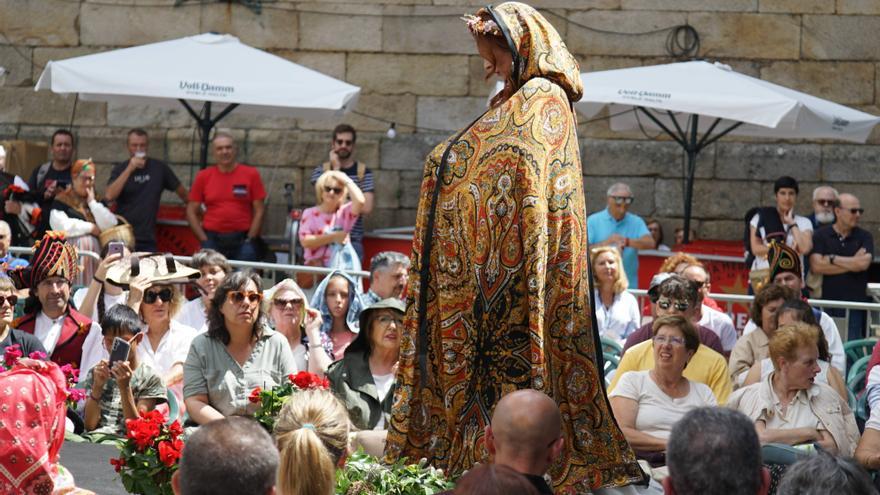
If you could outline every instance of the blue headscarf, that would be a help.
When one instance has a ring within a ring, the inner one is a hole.
[[[327,285],[330,279],[336,276],[344,278],[349,283],[349,305],[346,317],[346,321],[348,329],[357,334],[360,330],[359,325],[359,317],[361,312],[366,306],[358,289],[357,283],[351,276],[339,271],[332,272],[320,282],[313,295],[310,303],[311,307],[320,311],[322,318],[321,334],[327,337],[326,342],[330,340],[329,337],[332,326],[332,316],[326,301],[325,294]]]

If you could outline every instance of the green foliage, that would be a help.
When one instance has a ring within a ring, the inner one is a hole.
[[[391,465],[384,465],[377,459],[359,450],[348,458],[345,467],[336,473],[336,494],[341,495],[433,495],[453,488],[454,484],[446,478],[442,470],[433,468],[423,459],[417,464],[406,464],[406,459],[401,459]]]

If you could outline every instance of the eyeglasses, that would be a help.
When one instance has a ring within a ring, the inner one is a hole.
[[[664,310],[668,310],[670,307],[674,306],[675,309],[679,311],[686,311],[689,307],[689,303],[682,301],[675,301],[667,299],[658,299],[657,303],[658,307]]]
[[[246,298],[250,304],[254,304],[259,303],[262,299],[262,294],[255,292],[247,291],[249,292],[241,291],[232,291],[227,294],[227,300],[232,303],[237,304],[241,304]]]
[[[681,337],[673,336],[658,335],[652,338],[655,345],[659,345],[668,344],[674,347],[681,347],[685,345],[685,339]]]
[[[403,318],[398,317],[394,317],[386,315],[381,315],[376,318],[377,322],[386,327],[389,326],[393,322],[399,327],[403,327]]]
[[[854,215],[859,214],[857,215],[862,215],[866,209],[862,208],[843,208],[843,210],[848,211],[852,214]]]
[[[817,199],[816,202],[820,205],[824,207],[830,207],[835,206],[836,202],[835,200],[821,199]]]
[[[172,298],[172,290],[169,288],[165,288],[158,291],[148,291],[144,293],[143,302],[147,304],[154,304],[160,299],[164,302],[169,302]]]
[[[337,188],[325,186],[324,189],[326,193],[331,193],[331,192],[338,195],[339,194],[343,194],[341,193],[345,190],[342,188]]]
[[[17,304],[18,300],[18,296],[14,294],[13,295],[5,296],[0,296],[0,307],[4,306],[7,302],[8,302],[10,306],[15,306]]]
[[[615,196],[611,196],[611,197],[616,205],[622,205],[624,204],[629,205],[633,203],[634,199],[633,197]]]
[[[289,305],[296,307],[302,306],[303,302],[302,298],[283,299],[277,298],[272,301],[275,307],[280,309],[284,309]]]
[[[338,145],[351,145],[355,142],[352,140],[348,140],[336,139],[335,142]]]
[[[691,280],[691,283],[698,289],[700,289],[704,287],[706,283],[706,281],[697,281]]]

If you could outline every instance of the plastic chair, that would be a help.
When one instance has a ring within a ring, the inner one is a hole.
[[[859,339],[847,342],[843,346],[849,364],[851,365],[858,361],[861,358],[865,356],[870,356],[874,347],[878,342],[878,338],[866,338],[864,339]]]
[[[603,375],[605,379],[606,387],[610,385],[610,376],[616,370],[618,366],[620,361],[618,357],[610,353],[603,353],[604,367],[604,371]]]
[[[855,407],[853,411],[856,417],[857,418],[863,421],[867,421],[870,415],[867,402],[868,394],[864,393],[858,397]]]
[[[623,351],[623,347],[617,342],[611,339],[605,337],[601,337],[601,342],[602,350],[603,354],[609,354],[613,355],[618,358],[622,355]]]
[[[762,459],[765,464],[791,465],[803,458],[812,454],[810,447],[800,448],[778,443],[770,443],[762,446]]]
[[[870,359],[870,355],[866,355],[858,359],[850,368],[846,379],[847,388],[857,395],[865,390],[866,383],[867,366]]]
[[[26,299],[21,297],[17,302],[14,308],[14,313],[13,318],[18,319],[24,315],[25,303]]]
[[[166,423],[169,425],[179,418],[180,412],[178,401],[175,395],[170,389],[166,389],[166,396],[168,408],[168,419]]]

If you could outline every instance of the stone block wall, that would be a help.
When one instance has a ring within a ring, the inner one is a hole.
[[[124,133],[133,126],[149,129],[152,155],[171,162],[183,181],[190,182],[199,150],[194,125],[182,107],[148,107],[85,102],[32,89],[47,61],[212,31],[234,34],[249,44],[362,87],[357,112],[344,119],[360,129],[357,156],[375,170],[377,191],[376,210],[367,220],[367,228],[413,225],[424,156],[447,135],[464,125],[484,109],[491,84],[484,82],[482,64],[459,16],[484,4],[470,0],[384,0],[264,1],[260,15],[237,3],[161,0],[0,0],[0,65],[7,70],[0,78],[0,138],[46,140],[55,128],[72,125],[79,138],[79,157],[92,157],[99,163],[100,183],[105,183],[110,164],[125,158]],[[563,36],[585,72],[672,62],[666,51],[667,32],[656,30],[687,23],[700,33],[700,56],[732,65],[736,70],[877,114],[880,83],[880,42],[874,34],[880,29],[880,2],[863,0],[533,0]],[[811,188],[824,182],[858,195],[867,211],[863,222],[876,234],[880,221],[880,162],[880,130],[864,145],[818,142],[725,139],[705,150],[698,159],[694,201],[695,226],[702,238],[739,239],[744,211],[751,205],[772,203],[772,181],[779,175],[790,174],[802,181],[799,210],[808,214]],[[637,197],[633,212],[661,219],[668,233],[682,221],[683,157],[676,143],[637,132],[614,133],[603,120],[580,125],[584,179],[589,210],[603,208],[605,188],[616,180],[630,183]],[[284,224],[283,184],[294,183],[296,206],[312,206],[315,196],[308,179],[311,168],[327,158],[330,129],[339,122],[314,122],[294,118],[249,116],[233,112],[220,125],[238,137],[241,160],[259,167],[270,194],[267,232],[278,235]],[[387,121],[397,122],[398,137],[386,138]]]

